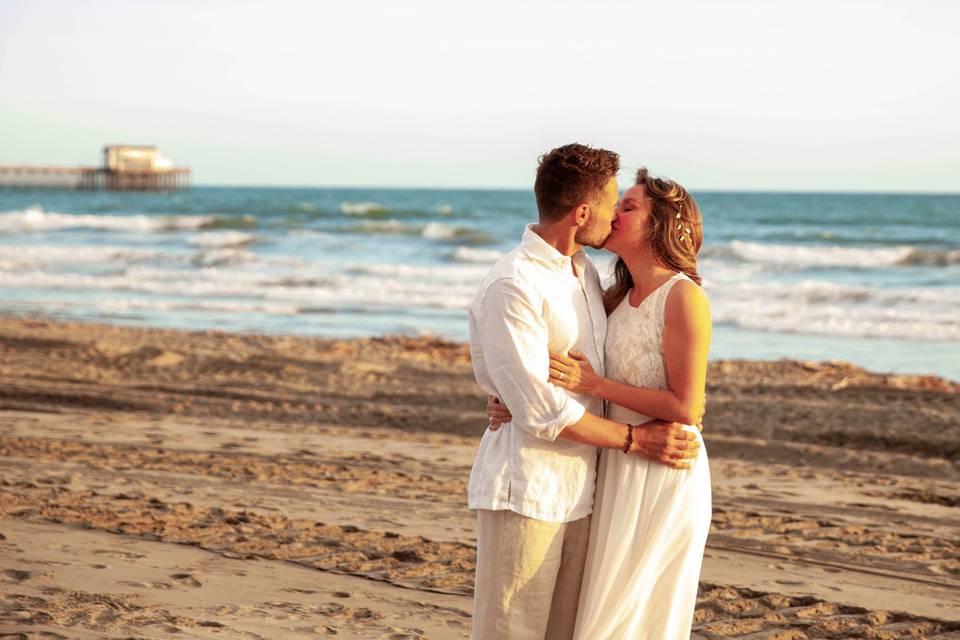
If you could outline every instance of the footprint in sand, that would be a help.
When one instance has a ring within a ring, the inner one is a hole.
[[[146,557],[145,555],[131,552],[127,552],[110,549],[98,549],[93,551],[94,554],[99,555],[108,555],[117,558],[132,560],[138,560]]]
[[[155,590],[169,590],[175,587],[173,584],[165,582],[149,581],[132,581],[125,580],[117,582],[122,585],[137,588],[143,588]]]
[[[314,634],[327,636],[334,635],[338,635],[338,629],[333,626],[316,626],[307,630]]]
[[[178,573],[176,574],[172,574],[170,577],[176,580],[181,584],[187,586],[194,587],[198,587],[202,586],[202,583],[193,577],[192,574],[186,573]]]
[[[9,569],[3,570],[3,575],[12,581],[18,584],[27,580],[33,576],[32,572],[23,570]]]

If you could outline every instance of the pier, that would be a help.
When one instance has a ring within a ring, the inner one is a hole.
[[[70,167],[35,165],[0,165],[0,187],[33,189],[39,188],[122,191],[172,191],[190,188],[191,172],[190,167],[177,167],[154,146],[126,145],[110,145],[103,148],[104,163],[99,167]]]

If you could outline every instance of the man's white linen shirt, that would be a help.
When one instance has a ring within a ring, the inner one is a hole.
[[[589,515],[592,511],[597,457],[597,448],[557,437],[563,428],[579,421],[587,410],[599,416],[604,413],[601,399],[570,392],[549,383],[549,353],[575,349],[583,353],[602,376],[606,320],[597,268],[582,250],[567,258],[527,226],[520,245],[499,260],[483,280],[469,311],[470,348],[475,377],[483,390],[502,399],[514,419],[497,430],[484,432],[470,476],[468,505],[472,509],[509,510],[534,519],[553,522],[569,522]]]

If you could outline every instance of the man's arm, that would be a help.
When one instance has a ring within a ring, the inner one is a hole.
[[[512,410],[512,424],[538,438],[554,441],[564,428],[577,422],[584,416],[585,407],[565,392],[548,382],[549,358],[549,335],[542,313],[542,301],[538,299],[539,294],[524,283],[512,278],[502,278],[490,284],[476,310],[476,325],[486,371],[499,396]]]

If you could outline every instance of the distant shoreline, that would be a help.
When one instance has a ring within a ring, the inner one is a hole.
[[[349,338],[314,337],[293,334],[149,327],[78,321],[64,321],[35,316],[0,315],[0,346],[4,345],[4,336],[13,340],[13,346],[36,339],[38,348],[43,348],[48,336],[56,338],[48,344],[99,344],[98,340],[105,337],[140,344],[151,344],[153,350],[178,352],[175,364],[179,365],[197,345],[202,345],[208,350],[230,349],[230,345],[239,341],[269,350],[278,345],[312,350],[355,351],[359,353],[369,350],[385,354],[394,352],[415,353],[422,348],[422,357],[439,357],[438,364],[469,363],[469,348],[467,343],[434,336],[391,335]],[[933,374],[906,374],[874,372],[853,363],[838,360],[818,361],[783,358],[769,360],[730,358],[710,360],[707,384],[718,386],[730,385],[797,385],[831,391],[851,388],[960,393],[960,382]],[[139,365],[150,371],[151,365],[148,359]]]
[[[52,327],[59,331],[77,330],[83,333],[118,330],[142,333],[148,335],[154,332],[204,336],[216,335],[266,339],[270,340],[287,339],[324,343],[331,342],[357,343],[375,341],[387,344],[400,343],[406,344],[421,341],[450,345],[468,353],[467,343],[441,336],[415,336],[400,334],[346,337],[328,336],[315,336],[284,332],[276,332],[160,327],[130,323],[115,323],[55,318],[39,315],[0,313],[0,331],[6,326],[19,324],[26,327]],[[782,356],[769,358],[748,358],[710,357],[710,369],[722,369],[733,364],[739,367],[752,367],[757,370],[766,369],[773,375],[778,375],[785,368],[796,368],[819,373],[816,377],[824,379],[825,375],[835,384],[846,378],[857,380],[856,384],[862,386],[949,390],[960,391],[960,380],[932,373],[916,372],[902,373],[875,370],[843,359],[826,359],[822,360]]]

